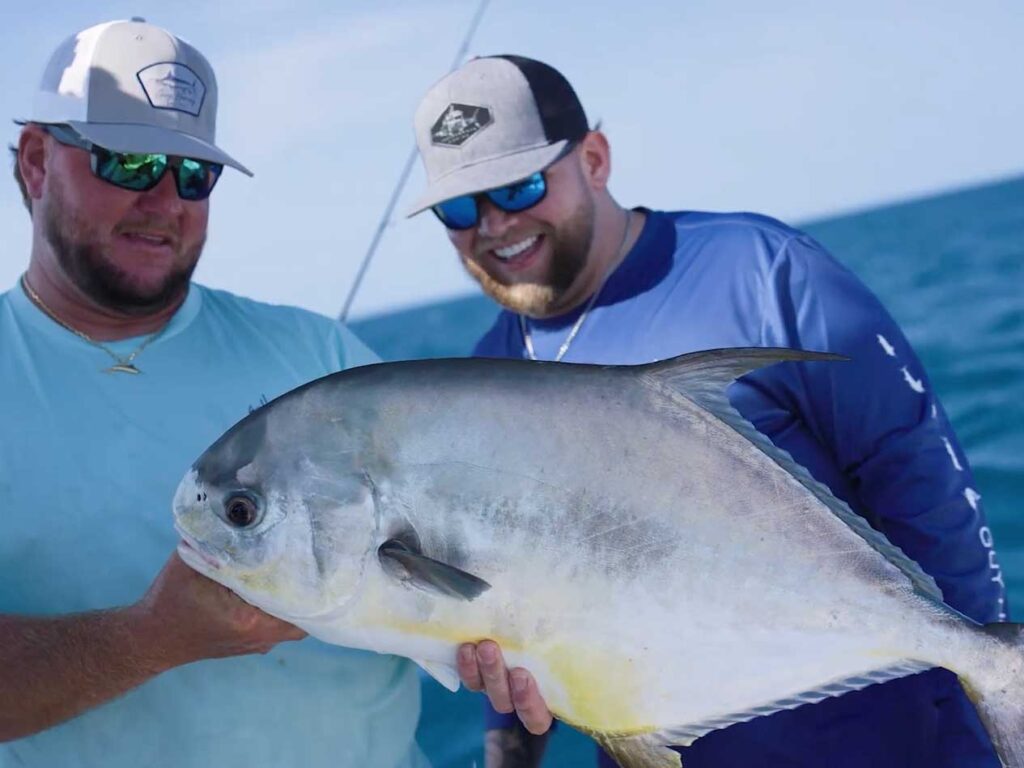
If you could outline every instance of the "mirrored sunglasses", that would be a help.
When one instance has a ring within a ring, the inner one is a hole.
[[[544,199],[547,191],[547,182],[543,171],[539,171],[524,179],[515,183],[476,194],[460,196],[437,204],[431,209],[440,221],[448,228],[454,230],[466,230],[478,225],[480,214],[479,197],[485,197],[500,210],[511,213],[520,212],[535,206]]]
[[[117,187],[134,191],[144,191],[154,188],[161,180],[168,169],[172,169],[179,198],[188,201],[200,201],[209,197],[223,170],[223,165],[208,161],[156,153],[126,153],[109,150],[92,143],[67,126],[52,124],[43,127],[56,140],[62,144],[86,150],[91,153],[91,169],[95,176]]]

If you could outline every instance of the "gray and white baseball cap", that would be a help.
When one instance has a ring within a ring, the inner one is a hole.
[[[138,19],[103,23],[84,30],[66,39],[51,56],[36,94],[29,122],[69,125],[84,138],[107,149],[120,152],[159,153],[189,157],[229,165],[250,176],[251,172],[215,145],[217,86],[212,67],[204,56],[191,45],[163,29]]]
[[[583,137],[589,130],[586,115],[572,86],[557,70],[541,62],[520,56],[500,55],[473,59],[435,84],[419,104],[414,121],[417,144],[428,178],[428,186],[406,214],[411,216],[445,200],[510,184],[525,178],[554,162],[570,143]]]

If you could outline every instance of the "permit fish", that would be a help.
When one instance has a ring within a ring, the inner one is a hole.
[[[490,638],[500,643],[509,664],[529,668],[553,713],[596,739],[625,768],[680,768],[680,755],[667,745],[685,745],[713,730],[939,665],[959,674],[1006,766],[1024,766],[1024,642],[1019,625],[979,625],[945,605],[934,580],[736,413],[724,393],[734,378],[782,360],[832,364],[832,354],[760,348],[712,350],[641,366],[602,366],[480,359],[415,361],[358,367],[311,382],[250,413],[201,455],[180,483],[173,505],[182,559],[247,601],[329,643],[410,657],[452,691],[459,686],[454,657],[459,643]]]

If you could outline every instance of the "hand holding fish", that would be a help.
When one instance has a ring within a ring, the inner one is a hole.
[[[136,604],[124,607],[53,616],[0,615],[0,729],[0,741],[24,737],[50,727],[116,697],[171,668],[202,659],[266,652],[280,642],[305,637],[304,632],[251,606],[220,585],[192,570],[174,553],[144,595]]]
[[[457,667],[461,681],[469,690],[485,692],[496,711],[503,713],[515,712],[526,729],[532,734],[539,735],[547,732],[552,725],[553,717],[539,691],[531,674],[521,667],[509,670],[506,666],[499,646],[489,639],[476,644],[463,644],[458,650]]]
[[[267,652],[280,642],[301,639],[307,635],[304,631],[251,606],[229,590],[189,568],[175,552],[168,560],[144,596],[135,607],[161,639],[159,649],[160,662],[168,668],[198,660]]]

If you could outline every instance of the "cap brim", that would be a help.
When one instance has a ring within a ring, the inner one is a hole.
[[[440,202],[467,194],[474,194],[521,180],[545,168],[558,158],[568,144],[568,140],[561,140],[549,145],[485,160],[455,170],[431,183],[425,191],[406,212],[407,218],[415,215]]]
[[[78,121],[68,121],[69,125],[85,139],[106,149],[118,152],[157,153],[198,159],[230,166],[251,177],[254,173],[215,146],[190,135],[160,127],[133,124],[90,123]]]

